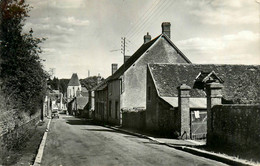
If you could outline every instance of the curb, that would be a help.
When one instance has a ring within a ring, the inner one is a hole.
[[[49,119],[46,130],[44,133],[41,143],[39,147],[38,152],[35,159],[33,166],[40,166],[43,154],[44,148],[46,143],[47,135],[48,132],[50,127],[51,119]]]
[[[203,157],[217,161],[227,164],[231,165],[242,166],[250,166],[255,165],[239,159],[231,159],[231,157],[227,157],[223,155],[210,152],[203,150],[198,149],[185,146],[181,146],[169,144],[158,140],[152,137],[151,137],[137,133],[132,132],[127,130],[116,128],[118,127],[114,127],[106,125],[105,126],[105,127],[110,128],[114,130],[120,131],[124,133],[130,134],[135,136],[148,139],[159,144],[167,146],[173,148],[199,156]]]

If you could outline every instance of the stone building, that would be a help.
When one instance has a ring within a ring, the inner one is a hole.
[[[73,73],[73,74],[68,84],[67,91],[67,101],[70,102],[73,98],[77,96],[77,91],[80,91],[81,93],[81,85],[79,81],[79,79],[77,73]]]
[[[104,123],[106,123],[108,118],[108,110],[107,112],[108,106],[108,91],[107,80],[111,77],[108,77],[108,78],[104,80],[95,87],[92,90],[91,95],[92,97],[90,102],[92,103],[90,107],[91,111],[93,111],[94,112],[90,113],[92,117],[93,118],[97,121]]]
[[[206,99],[206,85],[211,84],[211,89],[214,88],[213,84],[215,83],[220,85],[223,87],[221,96],[216,95],[216,98],[220,99],[220,103],[225,104],[260,104],[260,92],[259,88],[260,74],[260,66],[248,65],[228,65],[184,64],[149,64],[147,72],[147,84],[146,119],[146,129],[165,135],[172,136],[178,136],[184,138],[191,138],[193,139],[206,137],[207,131],[207,120],[208,114],[206,105],[212,103]],[[214,94],[208,94],[213,96],[219,92],[215,90]]]
[[[89,94],[88,90],[84,87],[82,87],[80,92],[80,90],[79,89],[76,93],[76,96],[71,99],[68,103],[68,113],[74,115],[82,117],[88,117],[87,113],[88,114],[87,109],[85,109],[85,108],[89,101]]]
[[[137,107],[142,108],[146,108],[146,71],[148,63],[191,63],[189,59],[176,47],[171,40],[171,33],[170,29],[171,24],[168,22],[163,22],[162,25],[162,33],[151,41],[151,37],[148,33],[144,37],[144,42],[142,46],[129,58],[125,62],[120,68],[113,72],[110,78],[106,80],[107,84],[107,103],[105,111],[108,113],[100,114],[101,116],[108,115],[106,118],[109,123],[118,124],[122,124],[122,118],[121,109],[127,109]],[[101,112],[96,107],[95,112]]]

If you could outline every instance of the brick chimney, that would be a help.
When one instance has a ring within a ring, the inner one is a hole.
[[[101,83],[101,78],[100,73],[98,73],[97,80],[97,85]]]
[[[171,35],[170,30],[171,26],[170,22],[163,22],[161,26],[162,28],[162,33],[166,35],[170,38],[171,38],[171,37],[170,33]]]
[[[124,58],[124,63],[132,56],[125,55]]]
[[[151,35],[149,35],[148,31],[147,33],[144,37],[144,44],[145,44],[150,41],[151,41]]]
[[[118,68],[118,64],[112,64],[111,68],[112,66],[112,75],[116,72]]]

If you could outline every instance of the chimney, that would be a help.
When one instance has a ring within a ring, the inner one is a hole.
[[[112,75],[116,72],[118,68],[118,64],[112,64]]]
[[[129,56],[125,55],[124,58],[124,63],[132,56]]]
[[[144,44],[145,44],[150,41],[151,41],[151,34],[150,36],[148,32],[147,31],[147,35],[144,36]]]
[[[171,38],[170,31],[171,26],[170,22],[163,22],[161,26],[162,26],[162,33],[166,35],[170,38]]]
[[[97,85],[101,83],[101,78],[100,73],[98,73],[97,80]]]

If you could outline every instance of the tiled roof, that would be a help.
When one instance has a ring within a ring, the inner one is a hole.
[[[81,95],[85,97],[88,97],[88,92],[87,88],[83,87],[81,89]]]
[[[80,84],[77,73],[73,73],[73,74],[68,84],[68,86],[80,86]]]
[[[206,98],[192,98],[192,96],[189,100],[189,107],[191,108],[206,109],[207,107],[207,103]],[[168,103],[172,106],[174,107],[178,107],[178,97],[159,97]]]
[[[104,80],[100,83],[91,89],[91,91],[102,90],[107,86],[107,82],[110,80],[111,76],[110,76]]]
[[[260,103],[260,65],[229,65],[195,64],[149,64],[148,67],[154,81],[159,96],[166,97],[177,97],[178,95],[177,87],[182,84],[186,84],[193,88],[196,78],[200,72],[209,73],[213,71],[217,74],[216,75],[224,81],[223,96],[225,100],[233,101],[235,103]],[[205,93],[203,90],[195,89],[191,89],[191,97],[205,97]]]
[[[162,34],[152,40],[142,45],[127,61],[112,75],[110,79],[117,79],[133,64],[154,44],[157,40],[163,37],[167,40],[170,44],[177,52],[177,53],[187,61],[187,63],[191,63],[189,59],[180,51],[166,35]]]
[[[83,108],[87,105],[88,101],[88,97],[78,97],[76,98],[77,104],[77,109],[85,109]]]
[[[99,84],[93,88],[92,87],[92,91],[98,90],[102,90],[107,86],[107,82],[108,82],[111,80],[117,79],[132,65],[150,48],[159,38],[165,38],[170,44],[177,52],[187,63],[191,63],[190,61],[177,47],[166,35],[162,34],[152,40],[144,44],[131,56],[129,58],[115,73],[107,78]]]
[[[149,48],[150,48],[150,46],[161,36],[159,36],[150,41],[142,45],[128,60],[111,76],[111,79],[116,79],[120,77],[136,60]]]

